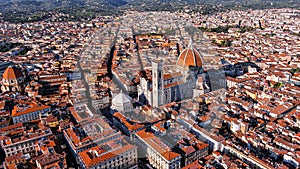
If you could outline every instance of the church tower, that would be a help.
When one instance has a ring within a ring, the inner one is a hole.
[[[163,72],[164,66],[163,68],[164,62],[160,60],[152,60],[152,85],[153,91],[152,106],[157,107],[163,104],[163,84],[164,80],[163,75],[164,77],[164,70]]]

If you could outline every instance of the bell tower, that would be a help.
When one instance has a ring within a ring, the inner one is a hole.
[[[163,104],[163,93],[164,71],[164,62],[160,60],[152,60],[152,91],[153,95],[152,104],[153,107],[157,107]]]

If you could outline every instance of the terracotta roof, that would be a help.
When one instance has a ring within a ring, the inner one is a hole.
[[[64,156],[60,154],[56,153],[54,153],[54,154],[42,156],[42,157],[37,159],[37,162],[40,163],[41,166],[43,166],[51,164],[56,162],[63,158],[64,158]]]
[[[178,59],[177,64],[178,65],[183,67],[187,67],[192,66],[199,67],[203,66],[203,62],[201,56],[199,52],[191,47],[192,48],[188,48],[182,51]]]
[[[4,109],[5,107],[5,103],[6,105],[5,101],[1,101],[0,104],[0,109]]]
[[[203,128],[202,128],[196,124],[194,124],[193,127],[201,132],[212,139],[213,139],[218,142],[221,142],[225,140],[225,139],[224,137],[220,135],[216,135],[215,133],[211,132],[208,131]]]
[[[47,123],[58,122],[58,118],[54,116],[51,114],[46,118],[46,121]]]
[[[83,160],[85,164],[87,167],[91,167],[95,165],[99,164],[115,157],[121,155],[127,151],[135,149],[136,147],[130,144],[128,144],[124,146],[115,150],[105,153],[106,151],[100,147],[93,147],[84,151],[79,153],[79,155]],[[92,157],[88,154],[91,150],[96,150],[98,153],[100,155],[94,158]],[[101,150],[100,151],[100,152],[97,151]]]
[[[21,153],[19,153],[12,155],[9,156],[5,158],[5,162],[9,163],[13,161],[18,161],[22,158],[23,154],[24,153],[19,152]]]
[[[185,169],[204,169],[204,167],[199,164],[198,160],[195,161],[188,165],[182,168]]]
[[[3,79],[5,79],[9,80],[18,78],[23,76],[23,74],[21,70],[21,69],[18,68],[14,66],[12,66],[8,67],[4,72],[3,75]]]
[[[175,158],[180,156],[180,154],[170,151],[168,151],[163,153],[162,152],[162,156],[166,159],[170,161]]]
[[[158,130],[162,131],[166,131],[167,130],[163,127],[163,123],[160,122],[153,125],[158,128]]]
[[[167,80],[165,79],[177,78],[182,76],[182,73],[180,72],[173,72],[175,73],[164,74],[164,79]]]
[[[36,111],[40,111],[45,109],[49,109],[50,107],[51,106],[41,105],[42,106],[37,106],[29,107],[24,110],[20,110],[19,108],[19,111],[16,105],[12,111],[12,117],[20,116],[21,115],[31,113]]]
[[[170,161],[175,158],[179,156],[181,155],[177,153],[171,151],[169,147],[166,145],[160,140],[152,133],[148,132],[145,131],[145,129],[136,133],[136,135],[137,135],[150,145],[150,146],[163,156],[166,160]]]
[[[12,164],[8,164],[7,167],[9,169],[17,169],[17,167],[15,163],[10,163]]]
[[[12,130],[23,127],[23,123],[17,123],[15,124],[1,128],[0,131],[3,132],[9,131]]]
[[[139,129],[144,127],[144,125],[143,124],[133,123],[134,124],[129,123],[124,115],[118,112],[117,112],[113,114],[114,117],[120,120],[121,123],[126,126],[129,131],[135,131]]]
[[[76,145],[77,147],[80,142],[80,140],[74,131],[70,128],[68,128],[67,131],[66,131],[69,136],[75,145]]]
[[[181,149],[186,153],[184,154],[188,155],[192,153],[195,152],[195,148],[194,150],[193,146],[187,146]]]

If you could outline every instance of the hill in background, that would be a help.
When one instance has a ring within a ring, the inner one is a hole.
[[[244,10],[244,9],[283,8],[287,7],[296,8],[300,8],[300,0],[257,0],[0,0],[0,11],[2,14],[4,20],[14,22],[23,22],[44,20],[53,18],[53,15],[60,13],[66,14],[66,16],[59,17],[59,21],[70,20],[86,20],[94,18],[98,15],[118,15],[127,10],[148,11],[183,11],[199,12],[204,14],[208,14],[229,9]]]

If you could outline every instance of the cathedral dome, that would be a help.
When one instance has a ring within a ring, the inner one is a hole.
[[[197,50],[192,47],[192,44],[190,44],[188,48],[184,49],[181,53],[177,61],[177,65],[183,67],[191,67],[189,66],[196,67],[201,67],[203,66],[203,62],[200,54]]]
[[[3,79],[8,80],[19,79],[17,78],[23,77],[23,73],[22,73],[21,69],[18,68],[14,66],[12,66],[8,67],[4,72],[3,75]]]

